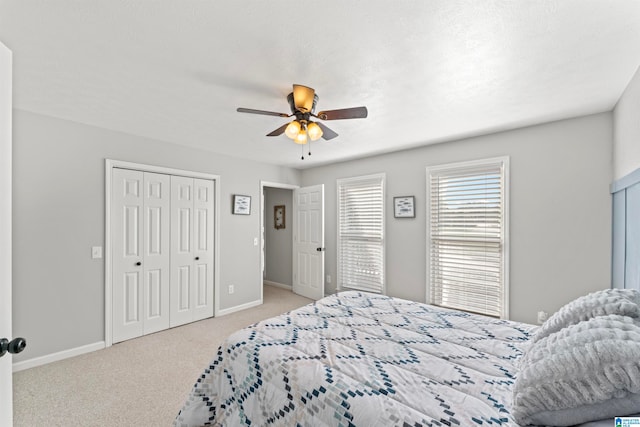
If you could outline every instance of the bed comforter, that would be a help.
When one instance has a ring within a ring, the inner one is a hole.
[[[490,426],[516,425],[509,412],[517,362],[537,327],[530,325],[465,313],[380,295],[349,291],[337,294],[285,314],[263,321],[232,334],[220,347],[212,362],[197,381],[175,421],[175,426],[234,426],[238,425],[317,426]]]

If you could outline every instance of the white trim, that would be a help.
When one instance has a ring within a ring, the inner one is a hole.
[[[266,285],[280,288],[289,290],[291,291],[293,286],[280,283],[267,280],[263,280],[263,285]]]
[[[104,244],[105,248],[104,252],[105,268],[104,274],[105,278],[105,335],[104,339],[106,347],[110,347],[113,343],[112,318],[112,267],[111,244],[111,213],[112,175],[112,169],[115,167],[112,160],[106,158],[105,165],[105,227]]]
[[[342,183],[354,182],[364,180],[381,179],[382,183],[383,206],[382,213],[382,242],[383,262],[382,295],[386,295],[386,275],[387,271],[386,260],[386,243],[387,239],[386,232],[386,172],[381,172],[373,174],[353,177],[341,178],[336,179],[336,238],[336,267],[337,271],[336,278],[336,293],[342,290],[341,264],[339,259],[341,246],[339,217],[340,201],[340,193],[339,188]]]
[[[499,156],[501,157],[496,157],[484,159],[478,159],[469,161],[457,162],[428,166],[426,167],[427,171],[437,171],[445,169],[458,168],[464,168],[476,166],[484,166],[488,164],[495,164],[505,162],[508,166],[509,156]]]
[[[260,284],[260,303],[263,303],[263,283],[268,281],[264,281],[263,272],[265,267],[264,264],[265,257],[263,252],[264,250],[263,234],[265,210],[264,201],[264,187],[294,190],[300,188],[300,185],[279,183],[261,180],[259,184],[260,215],[259,244],[261,253],[260,260],[259,282]]]
[[[106,346],[104,341],[94,343],[82,346],[30,359],[23,361],[13,363],[13,373],[28,369],[62,360],[80,355],[104,349]]]
[[[286,184],[273,182],[265,181],[260,181],[261,188],[266,187],[279,188],[284,189],[288,189],[292,190],[300,188],[300,186],[299,185],[291,184]]]
[[[218,317],[230,314],[247,309],[262,305],[262,300],[255,300],[255,301],[243,304],[229,308],[220,310],[216,313],[216,317]]]
[[[510,249],[509,240],[509,208],[510,156],[502,156],[485,159],[480,159],[469,161],[451,163],[426,167],[426,199],[425,203],[426,221],[426,254],[425,285],[426,290],[425,297],[425,303],[430,304],[430,272],[429,268],[430,250],[430,179],[430,172],[453,168],[461,168],[502,163],[503,173],[503,197],[504,201],[503,212],[503,257],[502,261],[503,275],[503,282],[502,319],[509,319],[509,308],[510,304],[509,295],[510,282],[509,273],[509,255]]]
[[[385,172],[382,172],[378,173],[367,175],[351,177],[341,178],[336,179],[337,184],[345,182],[354,182],[366,180],[370,180],[382,178],[384,180],[386,180],[386,174]]]
[[[213,180],[221,179],[219,175],[202,172],[191,171],[161,166],[144,164],[110,159],[106,159],[108,165],[112,167],[156,173],[194,178]]]
[[[184,170],[154,165],[150,165],[117,160],[105,159],[105,235],[104,240],[105,250],[104,254],[105,262],[105,335],[104,346],[109,347],[113,344],[112,317],[112,277],[111,273],[112,265],[111,242],[111,193],[112,169],[118,168],[173,175],[212,180],[214,184],[215,205],[214,211],[214,317],[219,315],[220,305],[220,222],[221,177],[214,174]]]
[[[12,235],[17,236],[12,230],[12,216],[17,217],[12,211],[12,184],[13,180],[12,173],[14,169],[12,161],[13,144],[12,117],[12,106],[15,99],[13,85],[15,80],[13,68],[13,52],[0,41],[0,206],[0,338],[13,339],[12,334],[12,277],[15,278],[15,273],[12,273]],[[0,425],[13,426],[13,389],[15,385],[11,372],[12,354],[5,354],[0,363]]]
[[[504,277],[503,302],[503,309],[502,318],[506,319],[510,319],[510,293],[509,295],[510,283],[509,269],[510,261],[509,255],[510,253],[510,231],[509,220],[510,216],[509,203],[510,199],[509,195],[510,187],[510,156],[503,156],[503,173],[504,180],[503,185],[504,195],[504,203],[503,210],[504,214],[503,221],[503,231],[504,235],[503,250],[503,267]]]

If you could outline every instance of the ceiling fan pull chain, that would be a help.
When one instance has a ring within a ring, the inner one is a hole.
[[[301,145],[302,153],[301,160],[304,160],[304,145]]]
[[[311,140],[310,138],[308,143],[309,147],[308,156],[311,156]]]

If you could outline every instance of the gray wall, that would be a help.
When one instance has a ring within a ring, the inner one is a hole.
[[[612,179],[613,117],[608,113],[569,120],[301,171],[241,160],[35,114],[14,109],[13,265],[14,271],[13,294],[14,335],[29,338],[29,349],[13,360],[20,361],[104,340],[104,261],[90,259],[90,246],[104,246],[104,158],[116,159],[221,175],[220,286],[220,306],[224,309],[260,299],[260,250],[252,245],[260,230],[259,180],[306,185],[325,183],[326,197],[326,271],[334,280],[326,289],[335,289],[336,267],[335,241],[336,233],[335,179],[386,171],[387,227],[387,288],[390,295],[425,301],[425,166],[505,155],[511,155],[511,318],[534,323],[537,310],[554,311],[569,300],[593,290],[609,287],[611,223],[609,184]],[[391,198],[401,195],[416,195],[416,219],[393,219]],[[233,193],[252,195],[252,212],[250,216],[231,215],[231,199]],[[229,284],[235,285],[235,293],[229,296],[226,291]]]
[[[265,187],[265,260],[266,280],[290,286],[292,286],[292,238],[293,190]],[[285,229],[274,229],[274,205],[285,205]]]
[[[335,289],[336,267],[336,179],[382,172],[386,172],[386,271],[387,291],[389,295],[425,302],[426,254],[426,220],[425,216],[426,166],[506,155],[510,156],[510,309],[511,319],[536,323],[536,311],[554,312],[567,302],[581,295],[610,286],[611,228],[611,202],[609,187],[612,177],[612,113],[589,116],[415,149],[305,170],[302,174],[303,186],[325,183],[326,217],[326,273],[333,277],[333,283],[325,285],[328,292]],[[416,219],[393,219],[392,197],[416,195]]]
[[[613,178],[617,180],[632,172],[640,167],[640,68],[639,68],[615,107],[614,112],[614,145],[613,149],[614,157],[614,173]]]
[[[104,340],[104,259],[91,260],[91,246],[104,246],[104,192],[105,158],[135,162],[221,175],[220,240],[220,308],[225,309],[260,299],[260,251],[252,239],[259,236],[260,222],[259,203],[260,179],[298,185],[301,173],[292,169],[246,161],[62,120],[14,109],[13,198],[13,305],[14,335],[27,337],[29,349],[13,359],[19,361],[98,342]],[[231,215],[231,200],[234,193],[253,196],[251,216]],[[227,295],[227,289],[230,284],[235,285],[235,294]]]

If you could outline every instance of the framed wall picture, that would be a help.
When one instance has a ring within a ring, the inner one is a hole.
[[[402,196],[400,197],[394,197],[394,218],[415,218],[415,196]]]
[[[278,206],[274,206],[274,225],[275,229],[285,229],[286,222],[285,209],[285,205],[276,205]]]
[[[251,207],[251,197],[244,195],[233,195],[233,214],[242,215],[250,215]]]

